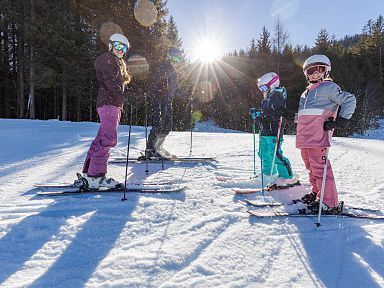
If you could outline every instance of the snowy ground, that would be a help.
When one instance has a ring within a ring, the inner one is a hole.
[[[379,127],[376,129],[364,131],[366,132],[362,134],[356,134],[352,136],[358,138],[376,139],[383,140],[384,138],[384,119],[380,119],[378,122]]]
[[[55,197],[36,196],[33,184],[45,181],[72,182],[76,172],[80,171],[87,149],[96,133],[99,124],[50,121],[9,120],[0,119],[0,182],[0,255],[0,287],[384,287],[384,220],[377,221],[335,217],[322,218],[322,227],[315,228],[316,218],[255,219],[248,216],[246,206],[240,202],[246,196],[234,196],[230,187],[252,185],[244,181],[240,183],[219,181],[216,176],[249,177],[253,171],[253,153],[252,134],[194,132],[193,156],[215,156],[218,163],[165,165],[164,171],[159,164],[149,164],[150,174],[146,176],[143,164],[130,165],[129,172],[131,182],[171,179],[188,184],[188,189],[181,193],[169,194],[128,194],[128,201],[122,202],[120,193]],[[376,139],[336,138],[330,152],[340,198],[350,205],[384,209],[384,151],[383,138]],[[286,136],[283,149],[303,182],[307,181],[306,172],[295,144],[294,136]],[[190,133],[172,132],[164,146],[177,155],[188,155]],[[134,127],[133,132],[131,156],[137,156],[144,147],[144,128]],[[112,152],[112,157],[125,155],[128,127],[120,126],[119,144]],[[110,165],[110,174],[119,180],[124,181],[125,164]],[[280,191],[272,194],[275,199],[285,199],[306,193],[303,186],[282,195]],[[263,200],[263,196],[247,196],[253,198]]]

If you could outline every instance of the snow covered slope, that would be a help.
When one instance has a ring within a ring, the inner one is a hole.
[[[253,152],[252,135],[244,133],[194,133],[193,156],[214,156],[218,162],[212,163],[166,164],[163,171],[160,164],[149,164],[150,174],[145,175],[145,164],[129,164],[129,182],[172,180],[188,184],[188,189],[178,194],[128,194],[128,201],[122,202],[120,193],[55,197],[38,197],[32,184],[46,181],[72,182],[76,172],[80,172],[85,154],[98,129],[98,124],[49,121],[12,120],[0,119],[0,237],[0,287],[384,287],[384,220],[377,221],[331,217],[323,218],[321,228],[315,226],[316,217],[302,218],[257,219],[248,217],[247,208],[240,200],[246,198],[269,200],[261,195],[235,196],[230,187],[254,187],[252,181],[219,181],[217,177],[246,178],[253,174]],[[350,205],[384,209],[384,139],[335,138],[330,155],[341,199]],[[165,142],[165,148],[176,155],[189,155],[190,132],[172,132]],[[293,136],[286,136],[283,149],[303,182],[307,182],[307,175]],[[130,156],[137,156],[145,148],[144,127],[133,127]],[[128,126],[119,126],[119,145],[111,151],[111,156],[124,156],[126,152]],[[284,193],[274,192],[271,197],[278,200],[298,197],[308,190],[303,186]],[[125,164],[110,164],[109,174],[124,182]]]

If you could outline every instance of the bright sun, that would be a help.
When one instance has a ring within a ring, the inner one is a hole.
[[[209,63],[213,62],[217,60],[222,56],[222,52],[220,50],[220,46],[218,42],[212,39],[203,39],[199,41],[198,41],[195,46],[193,50],[194,58],[200,61],[205,63]]]

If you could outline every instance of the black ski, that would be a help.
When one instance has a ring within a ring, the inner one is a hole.
[[[162,187],[128,188],[122,188],[100,189],[86,189],[80,188],[72,190],[67,190],[45,191],[41,191],[37,192],[37,195],[44,196],[57,196],[66,195],[89,194],[113,193],[127,192],[128,193],[167,193],[180,192],[186,189],[188,186],[179,185],[175,186]]]
[[[140,160],[136,158],[129,158],[128,161],[130,163],[144,163],[148,162],[149,163],[176,162],[198,162],[196,163],[203,162],[216,162],[218,161],[213,158],[209,157],[178,157],[176,158],[153,159],[144,159]],[[120,163],[126,163],[126,158],[114,158],[109,160],[109,163],[115,164]]]
[[[37,188],[44,189],[58,189],[63,188],[61,189],[79,188],[73,184],[67,183],[40,183],[38,184],[34,184],[33,186]],[[137,188],[146,187],[154,187],[164,185],[171,184],[175,181],[173,180],[169,180],[171,181],[155,182],[133,183],[128,183],[128,188],[133,188],[133,189]]]
[[[317,217],[317,214],[297,212],[292,213],[290,212],[279,211],[269,210],[248,210],[247,212],[252,216],[260,218],[281,217]],[[322,214],[322,217],[345,217],[358,218],[367,219],[380,220],[384,220],[384,215],[380,215],[364,213],[356,213],[347,209],[344,211],[338,214]]]
[[[259,193],[265,191],[284,190],[297,186],[301,185],[299,181],[297,183],[289,185],[283,186],[271,185],[273,186],[265,187],[264,189],[259,187],[255,188],[231,188],[231,190],[237,194],[248,194]]]
[[[287,203],[283,203],[272,201],[261,201],[245,199],[244,198],[243,202],[252,206],[257,207],[281,207],[294,205],[299,203],[303,203],[301,199],[297,199],[293,200],[292,201]],[[344,208],[346,208],[364,211],[367,212],[382,212],[382,210],[378,209],[371,208],[365,207],[358,207],[348,206]]]

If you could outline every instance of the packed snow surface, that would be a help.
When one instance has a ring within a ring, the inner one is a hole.
[[[215,157],[217,162],[193,163],[164,163],[148,164],[149,174],[145,173],[145,164],[128,164],[128,183],[169,181],[189,185],[185,191],[171,194],[149,194],[127,193],[128,201],[121,201],[122,193],[49,197],[35,195],[40,190],[32,186],[37,183],[71,183],[81,168],[88,148],[98,129],[98,123],[81,123],[0,119],[0,240],[0,287],[7,287],[384,287],[384,221],[333,217],[323,217],[319,228],[314,224],[318,217],[292,218],[251,218],[246,209],[284,210],[284,207],[264,208],[249,207],[240,200],[247,199],[288,201],[309,192],[308,185],[303,185],[283,191],[274,191],[270,195],[252,194],[243,196],[234,194],[232,188],[252,188],[261,185],[254,179],[249,179],[254,173],[252,134],[215,129],[211,132],[193,132],[192,156]],[[377,132],[374,137],[354,138],[335,138],[329,154],[334,171],[340,199],[350,206],[361,206],[384,210],[384,138]],[[285,136],[283,150],[303,184],[307,183],[308,177],[293,136]],[[181,156],[190,155],[190,132],[171,132],[164,145],[171,153]],[[139,156],[145,145],[145,128],[133,126],[130,150],[130,157]],[[111,157],[125,157],[127,148],[128,126],[119,126],[119,143],[111,152]],[[109,164],[109,175],[124,183],[125,164]],[[259,173],[260,163],[256,157],[255,168]],[[201,131],[209,131],[206,126],[199,125]]]

